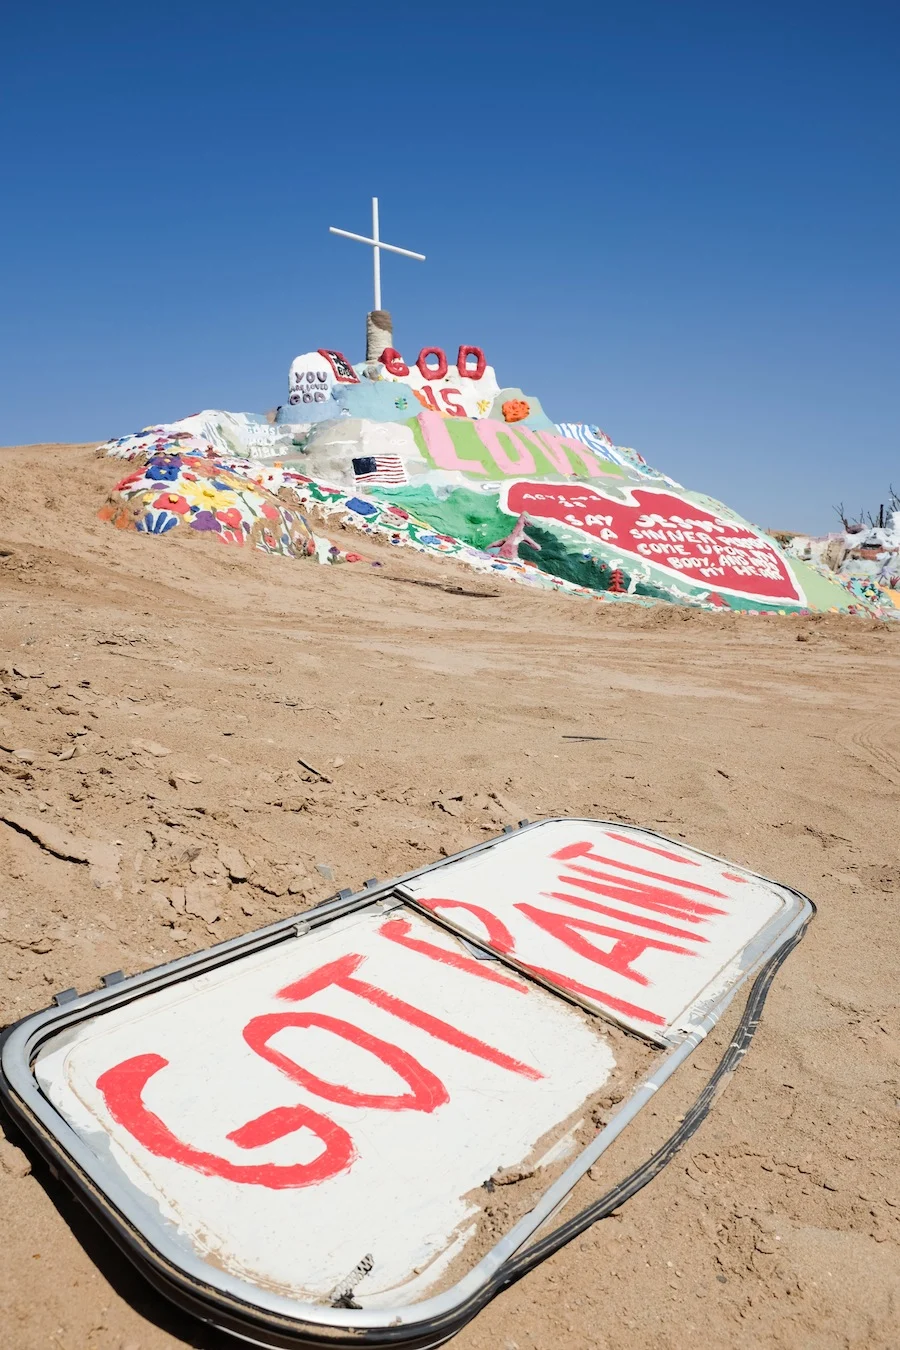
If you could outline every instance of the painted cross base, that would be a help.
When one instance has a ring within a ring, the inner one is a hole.
[[[393,347],[393,337],[392,318],[389,312],[384,310],[374,310],[367,315],[366,326],[366,359],[368,363],[378,362],[383,352],[388,349]]]

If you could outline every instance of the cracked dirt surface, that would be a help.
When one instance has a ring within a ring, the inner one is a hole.
[[[777,979],[751,1052],[695,1138],[650,1187],[497,1300],[455,1340],[459,1350],[740,1347],[896,1348],[900,1318],[900,1037],[896,954],[900,947],[900,721],[890,709],[900,682],[900,632],[854,620],[765,620],[608,606],[478,580],[451,566],[366,542],[367,564],[330,568],[229,550],[205,539],[121,535],[95,517],[117,470],[84,446],[0,450],[0,586],[3,595],[0,711],[0,1020],[7,1025],[71,984],[84,991],[117,967],[132,972],[299,910],[342,887],[401,872],[469,844],[524,816],[583,814],[644,824],[796,886],[817,901],[820,915]],[[0,1144],[3,1340],[13,1350],[162,1350],[227,1342],[159,1301],[8,1131]],[[579,1189],[579,1200],[601,1193],[669,1134],[728,1041],[725,1030],[705,1045]]]

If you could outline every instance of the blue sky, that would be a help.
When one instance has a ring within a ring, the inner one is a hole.
[[[900,479],[898,448],[900,9],[896,4],[717,3],[533,4],[302,5],[295,3],[51,3],[7,8],[0,102],[0,443],[96,440],[208,407],[261,411],[285,400],[290,358],[323,345],[360,360],[371,293],[370,250],[327,234],[330,223],[366,234],[372,194],[380,196],[383,237],[429,255],[426,264],[385,258],[383,286],[398,345],[409,358],[424,345],[482,344],[501,381],[537,394],[555,419],[595,421],[677,479],[720,498],[765,526],[833,529],[832,503],[874,507]]]

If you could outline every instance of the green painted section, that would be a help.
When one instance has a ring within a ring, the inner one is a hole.
[[[613,561],[605,556],[601,545],[589,550],[573,548],[571,538],[567,532],[529,522],[527,529],[527,536],[539,546],[539,550],[523,541],[518,550],[520,560],[533,563],[543,570],[578,585],[600,592],[610,590],[614,569]],[[671,591],[656,585],[651,577],[646,581],[640,581],[634,591],[636,595],[673,601]],[[624,587],[628,589],[632,576],[628,562],[617,558],[614,563],[619,566]]]
[[[530,411],[528,417],[522,420],[524,425],[531,428],[548,430],[552,432],[556,431],[555,425],[544,411],[540,402],[534,395],[526,395],[519,387],[507,387],[500,390],[493,403],[489,415],[492,419],[503,419],[502,407],[504,403],[510,400],[521,400],[529,404]]]
[[[587,541],[583,535],[564,526],[533,522],[527,524],[526,536],[541,548],[530,546],[526,540],[519,545],[518,556],[523,561],[533,563],[545,572],[599,592],[609,589],[614,568],[620,568],[626,588],[630,585],[635,567],[640,569],[633,595],[676,603],[681,596],[686,600],[708,587],[681,583],[656,569],[648,558],[639,563],[597,540]],[[396,504],[438,532],[484,550],[508,536],[515,521],[500,508],[497,492],[459,487],[438,494],[429,486],[371,489],[367,495],[373,500]],[[796,573],[812,610],[849,609],[855,600],[844,588],[802,563],[792,559],[788,563]],[[731,595],[723,597],[731,610],[777,611],[794,607]],[[684,494],[707,508],[711,507],[734,519],[734,513],[700,493]]]
[[[483,549],[507,537],[513,528],[510,517],[500,509],[497,492],[479,492],[466,488],[455,488],[448,494],[439,496],[428,486],[418,487],[393,487],[389,489],[370,489],[366,495],[374,500],[388,501],[401,507],[439,532]]]
[[[620,570],[623,587],[636,597],[690,604],[700,599],[738,611],[761,612],[796,612],[797,608],[822,611],[860,608],[857,600],[843,586],[782,552],[772,540],[772,545],[797,578],[806,597],[806,606],[717,592],[715,583],[676,577],[654,566],[652,555],[639,559],[561,522],[530,519],[518,548],[519,560],[536,565],[543,572],[597,592],[609,591],[614,569]],[[435,532],[485,551],[510,536],[517,518],[500,508],[500,492],[503,478],[545,479],[552,483],[589,479],[583,460],[556,437],[551,445],[564,452],[572,470],[564,475],[541,450],[541,434],[528,429],[520,440],[514,428],[492,428],[500,447],[512,463],[520,462],[524,446],[535,461],[533,472],[508,474],[496,463],[473,421],[449,418],[442,423],[458,461],[472,463],[471,486],[427,485],[370,489],[367,495],[376,503],[397,505]],[[631,487],[670,490],[665,480],[628,471],[610,460],[602,463],[602,477],[594,479],[594,485],[611,498],[627,501]],[[742,522],[742,518],[724,504],[700,492],[672,488],[676,496],[722,518]],[[418,415],[407,421],[419,452],[428,466],[440,473],[447,470],[431,453]],[[444,440],[445,458],[450,453]]]
[[[505,477],[544,478],[561,481],[560,469],[546,456],[541,446],[541,432],[525,427],[526,436],[519,440],[512,427],[497,433],[500,446],[512,461],[520,460],[525,447],[534,460],[534,471],[507,475],[500,469],[479,435],[476,421],[459,418],[446,418],[443,422],[459,460],[483,466],[483,473],[473,468],[471,477],[480,481],[497,481]],[[432,457],[417,416],[405,423],[411,428],[417,448],[428,465],[433,469],[444,468]],[[562,446],[571,469],[566,478],[591,479],[584,463],[586,455]],[[629,481],[629,476],[620,466],[611,462],[602,464],[602,482],[614,477]]]
[[[859,607],[859,602],[844,586],[821,575],[816,569],[797,559],[791,558],[789,563],[807,598],[808,607],[812,610],[823,611],[834,609],[845,611],[852,607]]]

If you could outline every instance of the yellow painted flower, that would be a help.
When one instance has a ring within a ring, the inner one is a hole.
[[[215,511],[227,509],[237,503],[237,494],[230,489],[211,482],[199,481],[191,486],[192,490],[190,495],[194,503],[205,509]]]

